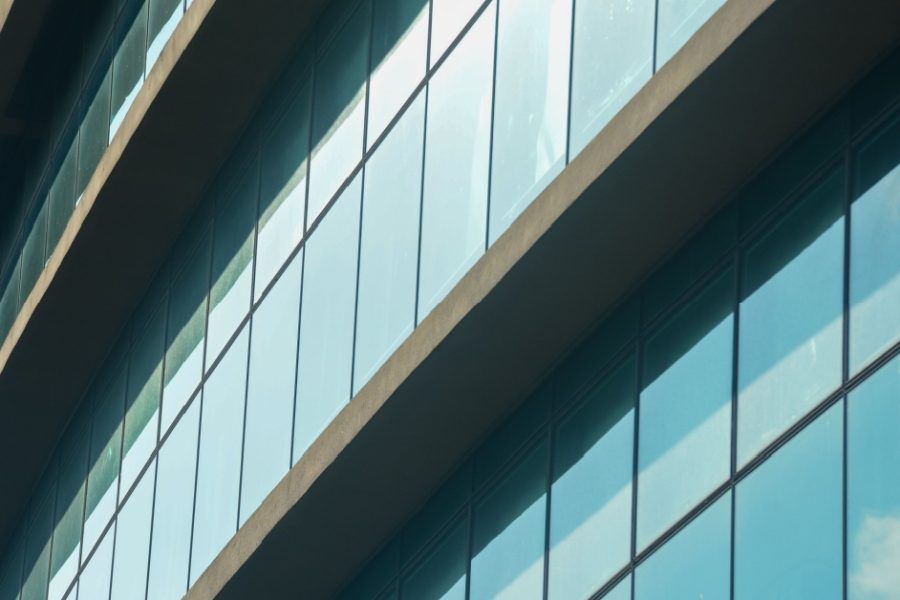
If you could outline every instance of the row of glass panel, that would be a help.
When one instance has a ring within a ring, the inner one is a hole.
[[[722,486],[684,522],[646,552],[639,540],[636,560],[631,560],[633,437],[635,429],[635,359],[632,354],[592,389],[581,403],[548,422],[550,394],[526,407],[531,422],[514,416],[521,437],[531,434],[523,447],[512,447],[504,429],[499,439],[516,457],[499,471],[494,463],[498,440],[491,440],[448,482],[397,538],[389,543],[341,597],[348,599],[578,599],[603,591],[603,598],[614,600],[762,598],[872,599],[894,597],[898,588],[900,558],[894,550],[900,535],[900,486],[895,475],[900,465],[900,356],[894,359],[826,410],[733,485]],[[637,521],[640,528],[648,471],[641,460],[644,438],[658,432],[645,430],[642,393],[638,444]],[[690,477],[690,472],[669,471],[668,481]]]
[[[138,11],[133,10],[134,1],[109,3],[111,8],[119,12],[115,25],[115,29],[121,29],[125,18],[135,14],[122,39],[110,51],[101,53],[91,70],[104,73],[98,85],[85,84],[80,96],[74,99],[64,98],[61,110],[72,111],[68,120],[59,126],[62,132],[57,146],[51,153],[46,165],[38,167],[43,171],[35,190],[28,189],[29,196],[22,201],[35,204],[28,212],[36,215],[22,234],[21,248],[8,263],[7,271],[0,280],[5,283],[0,298],[0,340],[4,339],[52,253],[107,146],[114,136],[138,92],[191,0],[143,0]],[[117,42],[110,33],[111,38],[107,43]]]

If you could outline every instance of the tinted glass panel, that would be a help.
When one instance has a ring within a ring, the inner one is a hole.
[[[365,94],[367,73],[370,24],[370,1],[363,1],[317,66],[318,72],[324,75],[316,78],[313,123],[313,147],[310,174],[310,189],[307,216],[307,227],[314,221],[362,157],[365,108]]]
[[[657,68],[659,68],[673,56],[681,47],[715,12],[726,0],[659,0],[657,55]]]
[[[453,528],[422,561],[421,565],[404,578],[401,591],[404,598],[414,598],[422,600],[464,600],[466,591],[466,574],[468,550],[468,520],[464,520]]]
[[[87,563],[78,579],[77,597],[81,600],[106,599],[110,593],[110,587],[115,525],[113,525],[97,546],[96,550]],[[67,598],[73,598],[75,594],[70,594]]]
[[[149,28],[147,56],[146,60],[148,73],[153,66],[178,23],[183,11],[183,0],[149,0]]]
[[[630,99],[651,76],[654,27],[654,0],[598,0],[575,3],[572,82],[570,156],[577,155]]]
[[[421,196],[422,145],[424,130],[424,93],[409,108],[368,162],[365,174],[359,276],[359,295],[357,309],[356,356],[354,366],[354,393],[363,386],[393,351],[411,332],[414,327],[420,202]]]
[[[637,538],[639,551],[665,531],[730,475],[731,412],[734,282],[733,273],[729,270],[646,342],[643,366],[640,421]]]
[[[143,600],[146,589],[148,562],[150,550],[151,522],[152,515],[155,472],[155,465],[150,465],[121,509],[117,518],[117,534],[115,540],[115,557],[113,565],[112,586],[112,598],[119,600]]]
[[[21,289],[20,293],[23,301],[27,299],[43,269],[45,262],[47,223],[46,210],[42,209],[38,214],[27,237],[22,253],[21,282]]]
[[[296,415],[293,460],[296,461],[349,399],[358,249],[361,183],[358,176],[328,213],[307,243],[300,330],[300,352],[297,379]]]
[[[76,205],[84,190],[107,146],[110,109],[110,95],[112,76],[112,68],[110,68],[97,90],[95,95],[80,126],[78,140],[79,144],[76,195]]]
[[[789,599],[800,598],[833,599],[842,598],[842,404],[838,403],[796,436],[736,487],[734,596],[737,600],[762,598]]]
[[[821,183],[778,225],[747,251],[742,283],[744,299],[740,309],[738,431],[738,464],[742,465],[803,415],[840,383],[841,370],[843,230],[842,205],[844,185],[843,172],[837,171]]]
[[[900,384],[900,358],[895,358],[849,396],[847,434],[847,554],[848,598],[863,600],[888,599],[895,595],[900,586],[900,480],[896,475],[900,470]]]
[[[900,337],[900,235],[900,128],[900,124],[895,124],[864,147],[857,157],[859,178],[858,197],[851,207],[850,292],[850,361],[851,375],[884,351]]]
[[[467,34],[460,44],[430,81],[421,248],[418,319],[422,320],[447,293],[485,250],[485,238],[492,85],[492,61],[484,59],[493,54],[495,6],[491,5]]]
[[[60,445],[59,456],[61,457],[56,505],[55,525],[50,567],[50,580],[48,597],[52,600],[60,600],[77,573],[79,562],[79,547],[83,515],[85,487],[89,446],[89,413],[82,408]]]
[[[475,508],[474,519],[470,598],[475,599],[489,598],[519,600],[543,597],[544,552],[549,444],[542,440],[493,492]]]
[[[484,0],[432,0],[431,62],[432,66],[444,53],[470,20]]]
[[[42,497],[36,504],[36,509],[31,520],[25,549],[24,581],[22,587],[22,600],[42,600],[47,598],[49,567],[55,488],[43,492]]]
[[[497,239],[513,221],[562,169],[565,161],[571,16],[572,0],[505,0],[499,4],[493,143],[489,232],[491,242]]]
[[[5,549],[3,557],[0,563],[0,600],[16,600],[19,598],[23,560],[23,548],[20,540],[16,540],[16,542]]]
[[[298,327],[303,253],[296,256],[253,315],[251,335],[249,373],[243,457],[243,471],[240,512],[241,524],[247,519],[287,471],[291,463],[291,444],[294,403]]]
[[[109,130],[109,139],[112,140],[140,89],[144,79],[145,53],[147,38],[147,4],[143,4],[116,53],[113,63],[113,71],[111,101],[111,118]]]
[[[578,408],[555,429],[554,477],[550,516],[549,599],[586,598],[627,563],[630,557],[631,539],[633,453],[634,431],[635,366],[633,360],[629,360],[588,393],[583,405]]]

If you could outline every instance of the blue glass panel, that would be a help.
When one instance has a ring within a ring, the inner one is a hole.
[[[146,55],[147,73],[149,73],[162,51],[166,43],[171,36],[180,20],[184,10],[183,0],[149,0],[149,9],[148,42]]]
[[[482,502],[475,507],[471,567],[470,597],[474,600],[487,598],[516,600],[539,599],[543,597],[544,555],[549,444],[542,440]]]
[[[354,377],[354,393],[361,388],[412,330],[414,326],[423,140],[424,128],[424,93],[417,98],[366,164],[362,222]]]
[[[604,600],[631,600],[632,595],[631,592],[631,575],[629,574],[601,597]]]
[[[718,8],[724,4],[725,0],[659,0],[657,55],[657,69],[669,60],[708,19],[713,15]]]
[[[487,210],[487,195],[492,85],[492,61],[484,58],[493,54],[496,6],[492,5],[481,16],[459,45],[430,81],[426,152],[419,291],[418,321],[422,320],[442,299],[484,251]]]
[[[900,237],[900,129],[900,123],[896,123],[866,145],[857,156],[859,168],[858,197],[851,206],[850,293],[850,370],[852,375],[900,339]]]
[[[851,393],[848,399],[847,432],[847,555],[848,597],[852,600],[883,600],[894,597],[900,588],[900,480],[897,476],[900,467],[900,358],[894,358],[858,388]]]
[[[145,53],[147,41],[148,6],[146,0],[136,15],[115,55],[112,68],[111,116],[109,131],[109,141],[113,139],[124,118],[137,95],[144,81]]]
[[[489,229],[490,243],[496,240],[515,219],[563,168],[565,160],[568,101],[569,54],[572,18],[572,0],[505,0],[499,4],[494,115]]]
[[[32,500],[31,509],[33,513],[29,524],[25,550],[24,577],[21,596],[22,600],[45,600],[47,596],[54,505],[56,470],[51,468],[45,474],[45,481],[40,484],[44,489]],[[47,487],[47,481],[53,481],[53,487]]]
[[[297,357],[297,344],[303,253],[296,256],[253,315],[251,335],[241,497],[240,520],[242,525],[287,471],[291,463],[291,443]]]
[[[840,383],[843,300],[843,256],[844,228],[842,214],[844,180],[843,171],[836,171],[819,184],[778,224],[747,251],[742,279],[743,300],[740,307],[738,429],[738,465],[744,464],[821,400]]]
[[[143,600],[146,590],[147,575],[150,543],[155,473],[155,464],[151,464],[138,483],[134,490],[120,510],[117,519],[117,534],[115,540],[115,557],[113,565],[112,586],[112,597],[116,600]]]
[[[23,302],[27,299],[34,287],[45,265],[45,260],[47,225],[47,216],[46,205],[39,212],[28,235],[22,251],[21,285],[20,294]]]
[[[432,0],[431,64],[433,66],[444,53],[470,20],[484,0]]]
[[[113,68],[111,66],[96,92],[94,97],[81,124],[78,137],[78,158],[76,196],[76,205],[80,199],[83,192],[103,154],[107,146],[110,109],[110,94]]]
[[[466,591],[466,572],[468,553],[468,534],[469,524],[468,519],[465,519],[451,529],[422,560],[421,564],[406,576],[402,582],[401,593],[404,598],[413,598],[423,600],[464,600]]]
[[[652,66],[655,0],[596,0],[589,2],[575,2],[572,84],[570,156],[576,156],[631,98],[652,75]]]
[[[201,424],[193,532],[190,583],[195,582],[235,532],[237,527],[241,453],[245,400],[249,329],[245,327],[225,354],[204,385]]]
[[[657,550],[636,569],[634,600],[666,600],[675,598],[713,600],[730,598],[731,496],[729,492],[721,497]]]
[[[639,551],[670,527],[730,475],[732,369],[734,285],[734,274],[730,270],[722,275],[646,342],[643,366],[639,444],[639,477],[637,511],[637,545]]]
[[[814,598],[818,600],[842,598],[842,481],[842,420],[842,404],[838,403],[808,426],[739,484],[736,489],[734,598],[738,600]]]
[[[157,462],[157,477],[154,510],[147,600],[173,600],[182,597],[187,589],[196,466],[200,403],[195,400],[177,423],[159,451]]]
[[[313,121],[313,146],[310,170],[310,185],[306,224],[310,226],[362,158],[365,111],[365,96],[368,61],[370,22],[370,1],[363,1],[317,65]]]
[[[551,510],[548,597],[555,600],[587,597],[598,589],[629,561],[631,543],[632,493],[634,426],[635,363],[630,359],[589,392],[584,403],[572,412],[556,429]]]
[[[83,570],[78,579],[77,596],[78,600],[100,600],[109,597],[113,554],[113,545],[115,529],[115,523],[100,540],[95,551],[84,566]],[[73,598],[75,594],[69,594],[68,598]],[[84,558],[88,558],[86,552]]]
[[[297,460],[349,399],[352,355],[354,308],[356,289],[361,184],[358,176],[341,196],[322,221],[307,243],[300,330],[300,348],[297,384],[293,461]]]

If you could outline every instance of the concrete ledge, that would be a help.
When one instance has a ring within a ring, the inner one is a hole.
[[[0,498],[0,547],[10,535],[65,426],[98,366],[155,274],[210,181],[226,159],[262,100],[309,30],[327,0],[270,0],[248,3],[243,0],[194,0],[166,45],[94,173],[59,242],[0,349],[0,466],[5,486]]]
[[[735,0],[729,1],[617,116],[516,221],[329,426],[244,525],[187,594],[190,599],[265,597],[331,598],[369,557],[429,496],[458,461],[522,400],[574,341],[614,303],[641,283],[650,271],[728,198],[772,153],[826,107],[899,39],[900,18],[894,2],[835,0]]]

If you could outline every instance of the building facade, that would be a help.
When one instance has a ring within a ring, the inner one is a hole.
[[[21,69],[0,72],[0,100],[47,93],[28,73],[54,70],[55,90],[13,128],[2,187],[7,195],[0,297],[0,425],[8,490],[0,511],[0,600],[324,597],[383,599],[899,598],[900,589],[900,88],[900,4],[877,0],[347,0],[241,2],[237,0],[104,0],[80,12],[62,3],[13,0],[0,15],[0,47],[21,56]]]

